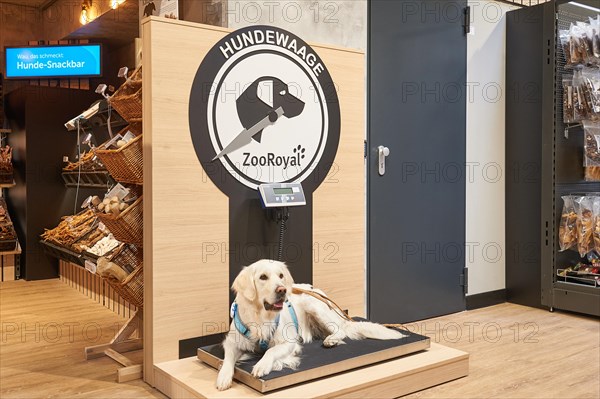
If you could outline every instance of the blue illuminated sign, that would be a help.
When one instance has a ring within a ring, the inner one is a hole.
[[[102,72],[101,63],[101,46],[97,44],[87,44],[83,45],[48,46],[28,47],[5,47],[6,73],[5,77],[9,79],[48,78],[73,77],[100,77]]]

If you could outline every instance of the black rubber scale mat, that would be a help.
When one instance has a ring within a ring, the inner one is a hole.
[[[358,368],[393,359],[428,349],[430,345],[430,338],[406,331],[402,332],[408,336],[397,340],[345,340],[346,344],[330,348],[322,347],[322,341],[316,341],[309,344],[303,344],[300,366],[296,370],[286,369],[275,371],[259,379],[251,375],[252,368],[261,358],[257,357],[239,363],[236,367],[234,378],[258,391],[263,393]],[[225,354],[221,344],[202,347],[198,349],[198,358],[212,367],[219,369]]]

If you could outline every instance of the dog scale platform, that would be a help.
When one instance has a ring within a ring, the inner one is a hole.
[[[259,356],[237,363],[233,378],[262,393],[268,392],[354,369],[375,364],[426,350],[430,347],[430,338],[403,330],[401,331],[407,336],[396,340],[345,340],[346,344],[330,348],[323,347],[322,342],[318,340],[308,344],[303,344],[300,365],[296,370],[286,369],[279,371],[274,371],[267,375],[260,378],[253,377],[251,372],[254,365],[260,360]],[[221,344],[198,348],[197,356],[201,361],[216,369],[220,369],[225,354]]]

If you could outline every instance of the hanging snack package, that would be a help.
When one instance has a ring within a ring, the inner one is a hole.
[[[592,43],[593,63],[598,66],[600,66],[600,13],[595,19],[590,17],[590,27],[592,38]]]
[[[560,251],[565,251],[569,249],[577,247],[577,225],[576,227],[577,216],[574,205],[574,196],[563,196],[563,209],[560,222],[559,231],[559,243]]]
[[[564,75],[563,80],[563,123],[568,124],[576,122],[574,113],[573,92],[573,76],[569,75]]]
[[[570,31],[568,30],[560,30],[559,33],[559,38],[563,49],[566,65],[571,65],[571,52],[570,35]]]
[[[569,42],[570,46],[569,50],[570,56],[570,62],[566,63],[569,65],[574,66],[583,64],[585,61],[585,51],[584,46],[581,39],[582,37],[582,29],[577,25],[572,23],[570,27],[569,34]]]
[[[579,42],[581,47],[581,51],[582,59],[584,64],[592,64],[593,60],[593,48],[592,50],[593,43],[591,34],[590,25],[586,23],[582,22],[577,22],[577,26],[579,29],[578,33],[579,37]]]
[[[585,68],[582,73],[586,88],[586,93],[583,95],[588,97],[589,106],[590,110],[590,119],[593,121],[600,121],[600,69],[596,68]]]
[[[594,230],[593,231],[594,246],[597,253],[600,253],[600,196],[594,197],[593,208],[594,221],[593,226]]]
[[[574,73],[573,78],[573,97],[574,119],[575,122],[581,122],[588,117],[587,111],[587,107],[585,101],[583,92],[584,82],[581,69],[577,69]]]
[[[581,91],[585,112],[587,115],[587,119],[594,121],[600,121],[600,70],[596,68],[584,68],[581,73],[581,78],[582,84]]]
[[[580,197],[575,200],[575,203],[578,204],[577,209],[577,246],[580,256],[583,257],[595,248],[594,246],[593,233],[594,228],[593,207],[594,197],[590,196],[583,197]]]
[[[585,177],[586,181],[600,181],[600,122],[595,122],[583,121],[584,129],[584,155]]]

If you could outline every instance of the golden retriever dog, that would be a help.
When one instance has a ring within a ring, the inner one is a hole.
[[[324,296],[323,292],[305,284],[295,285],[287,266],[281,262],[269,260],[260,260],[242,270],[233,283],[232,288],[236,295],[231,311],[232,321],[229,332],[223,343],[225,357],[218,375],[216,385],[219,390],[227,390],[231,385],[236,363],[250,353],[264,353],[252,371],[253,376],[259,378],[272,372],[286,368],[295,369],[300,364],[301,343],[308,343],[315,339],[323,339],[323,347],[333,347],[344,343],[345,338],[356,340],[369,338],[383,340],[398,339],[404,336],[401,332],[370,322],[353,322],[344,318],[326,303],[305,292],[309,291]],[[306,291],[300,294],[292,293],[293,286]]]

